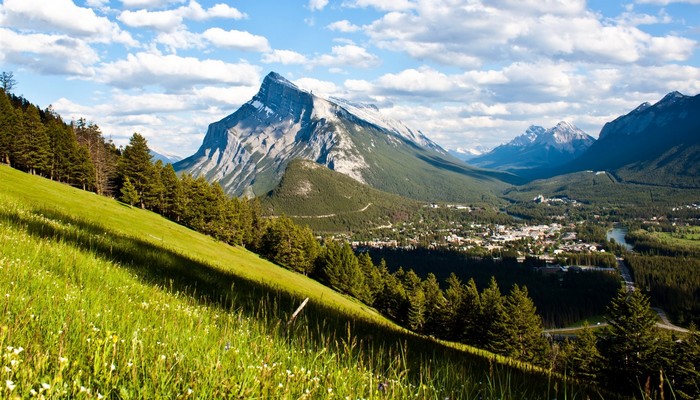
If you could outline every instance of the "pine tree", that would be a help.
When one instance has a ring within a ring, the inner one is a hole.
[[[425,320],[424,333],[434,335],[444,335],[446,322],[444,318],[444,314],[447,302],[436,277],[433,273],[429,273],[427,277],[421,284],[425,297]]]
[[[131,183],[130,179],[127,177],[125,180],[121,190],[121,201],[128,204],[131,206],[141,202],[140,201],[139,195],[136,189]]]
[[[407,289],[408,297],[407,323],[410,329],[419,332],[421,332],[425,322],[426,303],[425,294],[421,285],[417,285],[408,291]]]
[[[370,305],[374,303],[375,296],[383,287],[382,277],[380,271],[374,264],[370,256],[367,252],[363,252],[358,257],[358,264],[363,273],[365,282],[367,287],[367,295],[363,301]]]
[[[529,362],[535,364],[543,364],[545,360],[547,345],[546,341],[542,334],[543,330],[541,317],[537,314],[535,305],[528,296],[528,292],[526,287],[520,288],[516,283],[513,287],[509,295],[506,299],[505,306],[504,335],[507,339],[502,342],[502,349],[503,353],[511,357]]]
[[[483,309],[477,286],[473,278],[471,278],[464,288],[464,300],[458,312],[458,316],[463,324],[461,340],[466,343],[471,344],[479,344],[479,338],[482,333]]]
[[[94,185],[94,189],[97,194],[104,195],[109,195],[113,194],[117,171],[117,165],[119,158],[118,151],[110,139],[108,142],[102,135],[100,128],[94,124],[89,124],[82,118],[72,124],[79,145],[83,146],[87,149],[93,164],[93,170],[94,176],[91,180]]]
[[[675,394],[682,399],[696,399],[700,393],[700,335],[692,325],[690,331],[685,339],[680,341],[676,346],[675,353],[676,353],[674,386]]]
[[[635,390],[644,386],[647,379],[654,380],[658,378],[659,373],[655,359],[657,350],[659,348],[658,337],[655,326],[656,322],[656,314],[651,310],[648,297],[637,290],[629,291],[624,287],[619,290],[617,295],[608,306],[606,318],[609,325],[609,332],[605,350],[608,371],[606,375],[611,385],[621,385],[629,390]]]
[[[589,327],[586,321],[581,332],[574,341],[572,341],[566,355],[569,366],[570,364],[571,375],[587,382],[597,382],[600,378],[603,365],[603,359],[598,347],[598,341],[592,329]]]
[[[154,177],[153,168],[151,161],[152,156],[149,150],[146,139],[138,133],[134,133],[130,139],[129,144],[125,147],[119,160],[117,172],[120,179],[123,183],[128,178],[131,182],[139,195],[141,208],[145,208],[146,202],[153,198],[153,181]]]
[[[0,89],[0,163],[11,164],[11,157],[13,153],[13,143],[15,136],[19,134],[18,114],[4,91]]]
[[[478,344],[493,352],[500,354],[506,354],[509,339],[508,330],[506,323],[506,313],[503,296],[494,277],[492,277],[488,287],[482,291],[480,298],[482,308],[483,322],[481,330],[483,333],[480,337],[482,338]]]
[[[466,293],[465,288],[457,276],[452,272],[446,281],[447,287],[445,291],[446,306],[443,319],[446,321],[445,337],[452,340],[460,340],[465,328],[465,321],[459,318],[459,311],[463,309],[466,298]]]
[[[175,219],[175,211],[181,184],[180,180],[177,176],[172,165],[169,163],[162,167],[159,174],[161,183],[163,186],[163,194],[161,200],[161,211],[164,216],[168,218]]]

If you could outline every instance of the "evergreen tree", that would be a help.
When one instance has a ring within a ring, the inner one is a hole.
[[[114,184],[117,177],[117,165],[119,158],[119,152],[111,141],[107,141],[102,135],[100,128],[94,124],[89,124],[82,118],[72,124],[77,139],[80,146],[84,146],[88,151],[93,166],[92,171],[94,175],[90,181],[94,183],[94,189],[97,194],[104,195],[110,195],[114,194]]]
[[[506,299],[505,306],[504,334],[506,338],[502,343],[502,349],[503,353],[511,357],[529,362],[535,364],[543,364],[545,360],[547,345],[546,341],[542,334],[543,330],[541,317],[537,314],[535,305],[528,296],[528,292],[526,287],[520,288],[516,283]]]
[[[445,308],[447,302],[436,277],[433,273],[429,273],[427,277],[421,284],[425,298],[425,325],[423,331],[424,333],[434,335],[444,335],[446,322],[444,318]]]
[[[136,189],[131,183],[130,179],[127,177],[125,180],[121,190],[121,201],[128,204],[132,206],[140,202],[138,191]]]
[[[179,196],[181,192],[180,188],[181,184],[180,180],[177,176],[172,165],[168,163],[159,170],[160,180],[163,187],[162,196],[160,202],[160,209],[162,214],[166,217],[171,219],[175,219],[176,214],[175,212]]]
[[[447,287],[445,291],[446,306],[443,319],[446,321],[445,337],[452,340],[460,340],[465,327],[465,321],[459,318],[459,312],[463,309],[466,298],[466,293],[465,288],[457,276],[452,272],[446,281]]]
[[[458,317],[462,322],[461,340],[469,344],[478,344],[480,341],[479,337],[483,333],[481,329],[483,317],[483,309],[479,293],[474,279],[472,277],[464,288],[464,300],[458,312]]]
[[[690,331],[685,339],[676,344],[675,354],[676,354],[673,389],[680,399],[697,399],[700,394],[700,335],[692,325]]]
[[[138,133],[134,133],[130,139],[129,143],[124,149],[118,163],[117,170],[120,181],[123,182],[128,178],[131,182],[139,195],[140,203],[141,208],[145,208],[146,202],[152,199],[154,190],[153,183],[154,175],[151,160],[152,156],[149,150],[146,139]]]
[[[585,322],[582,330],[575,340],[570,342],[566,352],[567,363],[573,376],[588,382],[598,382],[603,366],[603,358],[598,348],[597,339],[592,329],[589,327],[587,322]]]
[[[374,265],[372,260],[368,253],[364,252],[358,256],[358,262],[361,270],[362,270],[367,288],[367,294],[366,298],[362,300],[369,304],[373,304],[376,296],[379,291],[382,290],[383,285],[381,273],[378,268]]]
[[[419,332],[421,332],[425,323],[426,303],[425,293],[420,285],[418,285],[407,291],[408,295],[407,297],[408,301],[407,320],[409,329]]]
[[[656,380],[659,375],[658,364],[656,358],[659,347],[655,313],[651,310],[648,297],[643,294],[638,290],[629,291],[623,287],[609,305],[606,317],[609,327],[605,349],[608,370],[606,376],[610,384],[617,386],[621,385],[626,389],[632,391],[644,386],[647,380]]]
[[[494,277],[492,277],[488,287],[482,291],[480,298],[482,309],[482,319],[483,323],[481,329],[483,333],[480,337],[482,338],[477,344],[484,347],[489,350],[499,354],[506,354],[509,338],[506,320],[506,311],[502,294]]]
[[[11,164],[11,157],[13,153],[13,143],[15,136],[19,133],[18,118],[18,114],[6,93],[2,90],[0,90],[0,162],[7,164]]]

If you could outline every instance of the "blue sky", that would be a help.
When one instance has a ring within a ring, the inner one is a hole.
[[[67,120],[83,117],[99,125],[118,144],[125,144],[134,131],[145,135],[153,149],[182,156],[191,154],[200,146],[208,124],[228,115],[253,96],[267,72],[275,71],[314,93],[374,103],[388,116],[401,120],[447,148],[492,148],[524,132],[532,124],[550,127],[565,119],[597,138],[603,124],[647,101],[654,103],[674,89],[688,95],[700,94],[700,0],[325,0],[4,0],[0,5],[0,70],[13,72],[18,83],[14,91],[43,107],[50,105]]]

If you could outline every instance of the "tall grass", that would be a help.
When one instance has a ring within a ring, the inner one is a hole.
[[[395,398],[448,399],[600,398],[594,391],[541,372],[502,364],[502,360],[466,352],[464,346],[446,345],[405,333],[357,304],[295,276],[291,283],[300,282],[300,287],[290,287],[288,273],[240,250],[219,244],[144,212],[105,201],[99,214],[86,213],[79,205],[104,200],[49,182],[43,183],[0,167],[0,205],[0,398],[91,398],[156,399],[219,398],[268,399],[329,398],[374,399]],[[178,247],[172,238],[157,239],[157,225],[183,237],[192,247]],[[313,299],[291,327],[285,323],[305,294]],[[138,213],[134,224],[112,222],[113,215]],[[14,180],[38,191],[30,194],[6,185]],[[77,209],[67,208],[62,202],[72,197]],[[246,266],[221,266],[220,259]]]

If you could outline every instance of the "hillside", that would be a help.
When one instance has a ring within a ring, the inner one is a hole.
[[[4,395],[26,398],[38,393],[46,397],[171,398],[327,398],[331,395],[371,398],[553,398],[559,390],[580,397],[599,394],[558,381],[542,373],[503,366],[463,346],[441,344],[406,333],[386,321],[373,311],[301,275],[277,267],[240,248],[228,246],[173,223],[153,213],[0,166],[0,288],[6,293],[0,334],[3,356]],[[309,304],[290,327],[284,325],[304,297],[310,297]]]
[[[506,199],[517,202],[530,202],[539,195],[552,198],[567,198],[589,204],[593,204],[597,207],[631,208],[643,206],[677,206],[694,203],[700,194],[700,190],[694,189],[685,189],[624,182],[614,174],[602,171],[583,171],[534,181],[527,184],[508,189],[503,193]]]
[[[515,180],[511,174],[474,168],[448,155],[446,151],[419,132],[382,115],[374,105],[358,104],[335,98],[326,99],[305,91],[278,74],[272,72],[265,77],[257,94],[232,114],[210,125],[202,144],[196,153],[173,165],[177,171],[205,177],[209,182],[219,182],[226,192],[234,195],[258,196],[266,194],[279,183],[288,163],[297,158],[311,160],[380,190],[423,201],[467,201],[494,200],[495,192],[506,187],[504,180]]]
[[[319,164],[306,160],[296,160],[290,162],[279,185],[262,200],[263,210],[270,215],[287,215],[301,224],[306,224],[316,231],[326,231],[335,232],[390,225],[411,215],[419,209],[421,203],[394,194],[386,193],[360,183],[353,179]]]

